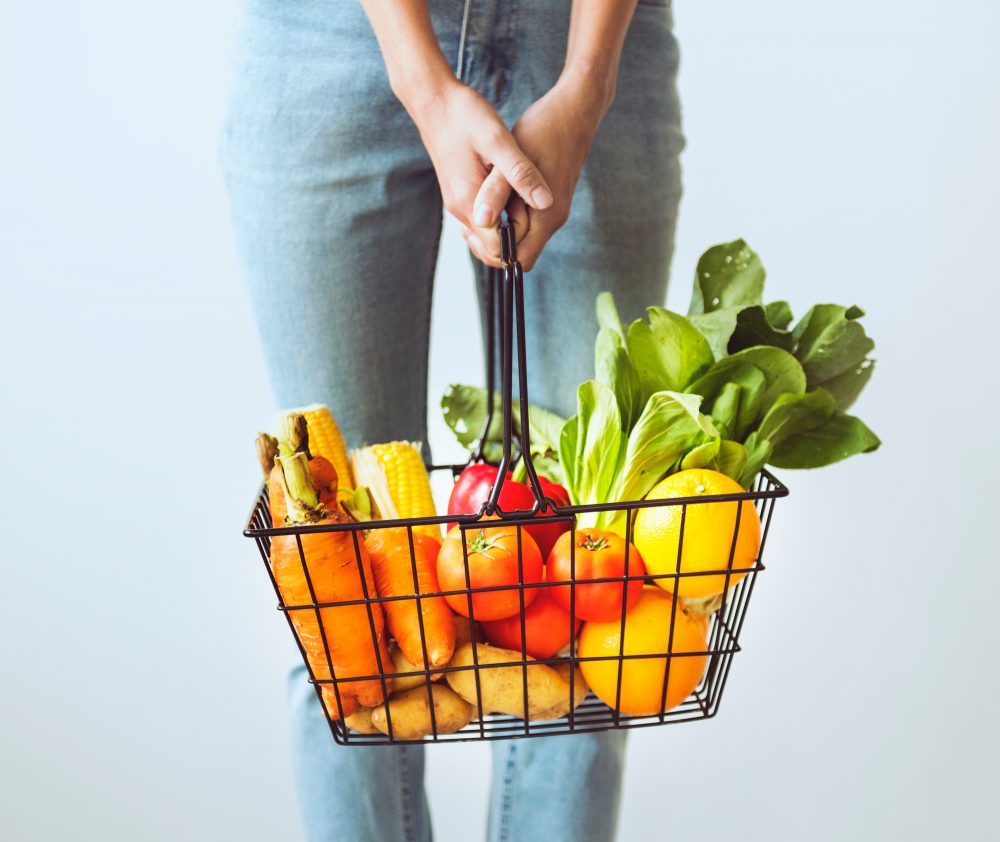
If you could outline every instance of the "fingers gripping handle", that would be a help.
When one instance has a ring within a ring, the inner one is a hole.
[[[544,495],[531,458],[524,315],[523,272],[516,255],[516,244],[513,225],[505,220],[499,227],[502,268],[489,270],[487,309],[487,414],[476,451],[476,458],[483,458],[484,443],[492,420],[494,405],[494,357],[496,340],[494,330],[498,297],[499,301],[499,331],[501,380],[502,456],[491,492],[481,514],[511,517],[530,515],[540,510],[554,509],[554,503]],[[520,437],[519,446],[529,484],[536,502],[530,511],[504,512],[499,508],[499,499],[512,459],[512,442],[514,438],[513,409],[513,355],[516,347],[518,369]]]

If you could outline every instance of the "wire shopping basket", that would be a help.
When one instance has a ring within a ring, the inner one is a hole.
[[[758,573],[764,569],[762,558],[775,501],[789,491],[765,468],[747,492],[563,506],[545,494],[531,457],[524,326],[523,275],[516,256],[512,227],[501,225],[501,270],[493,270],[487,302],[487,413],[472,461],[481,461],[494,413],[494,345],[500,349],[502,453],[489,497],[476,514],[290,526],[272,522],[266,485],[258,495],[243,535],[254,539],[328,720],[335,742],[346,746],[503,739],[633,728],[711,718],[718,710]],[[556,523],[576,534],[579,517],[616,512],[624,541],[624,571],[620,576],[579,577],[577,540],[569,541],[569,578],[536,582],[527,576],[522,553],[530,527]],[[465,587],[420,591],[415,529],[432,525],[455,526],[465,569]],[[569,590],[569,644],[554,656],[535,659],[528,654],[525,611],[542,588]],[[682,570],[685,532],[707,505],[732,509],[728,559],[710,570]],[[674,569],[652,573],[638,563],[632,537],[638,511],[673,507],[677,546]],[[367,571],[365,544],[375,532],[386,531],[408,551],[414,593],[404,596],[379,596]],[[517,549],[517,583],[472,587],[469,546],[483,530],[506,530]],[[341,532],[349,565],[356,567],[362,599],[324,601],[316,589],[317,565],[329,562],[310,550],[317,534]],[[476,614],[476,599],[491,593],[512,593],[519,603],[520,652],[486,645]],[[411,602],[418,622],[422,663],[394,670],[384,640],[383,612],[391,601]],[[427,604],[443,598],[464,609],[455,615],[459,644],[451,661],[435,666],[429,656],[425,620]],[[613,621],[580,627],[578,587],[611,584],[620,588],[621,609]],[[350,634],[370,639],[377,670],[363,675],[338,675],[335,655],[350,616]],[[287,602],[272,567],[272,548],[276,540],[298,560],[308,599]],[[503,511],[499,503],[507,472],[518,458],[535,501],[530,509]],[[721,594],[708,601],[684,600],[685,583],[706,575],[722,582]],[[759,542],[751,560],[736,560],[741,520],[759,520]],[[632,622],[625,596],[636,585],[651,594],[641,622]],[[381,704],[359,713],[348,688],[370,687]],[[520,425],[514,424],[513,387],[516,353]],[[456,477],[467,465],[429,466]]]

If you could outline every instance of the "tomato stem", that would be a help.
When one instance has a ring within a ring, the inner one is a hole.
[[[595,538],[591,533],[585,531],[583,539],[577,544],[584,549],[595,552],[603,549],[607,547],[609,542],[606,537]]]
[[[504,546],[500,540],[506,533],[499,535],[495,538],[486,538],[484,529],[480,528],[477,533],[476,537],[467,542],[467,549],[469,554],[478,553],[492,560],[496,560],[494,556],[490,554],[489,550],[502,549],[510,555],[509,549]]]

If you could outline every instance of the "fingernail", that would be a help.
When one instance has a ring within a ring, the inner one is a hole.
[[[474,212],[474,221],[477,226],[487,226],[491,224],[493,219],[493,212],[489,205],[485,203],[480,203],[476,208]]]
[[[552,204],[553,198],[549,190],[544,187],[539,186],[534,189],[531,194],[531,198],[533,203],[537,209],[544,209],[548,207]]]

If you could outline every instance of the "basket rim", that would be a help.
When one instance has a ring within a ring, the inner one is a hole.
[[[538,517],[532,510],[520,510],[509,512],[498,511],[499,521],[512,524],[534,525],[571,520],[581,514],[612,511],[631,511],[643,508],[696,505],[714,502],[752,501],[784,498],[789,495],[789,488],[765,467],[759,472],[768,482],[769,487],[756,491],[688,497],[560,506],[547,498],[547,511],[550,507],[555,514]],[[267,494],[266,484],[262,483],[245,522],[244,537],[253,538],[346,531],[364,531],[402,527],[414,527],[455,523],[463,530],[474,528],[482,523],[495,522],[498,518],[485,519],[481,513],[462,515],[438,515],[415,518],[404,518],[330,524],[306,524],[294,526],[260,528],[253,526],[254,516]],[[465,465],[431,465],[428,470],[461,470]]]

